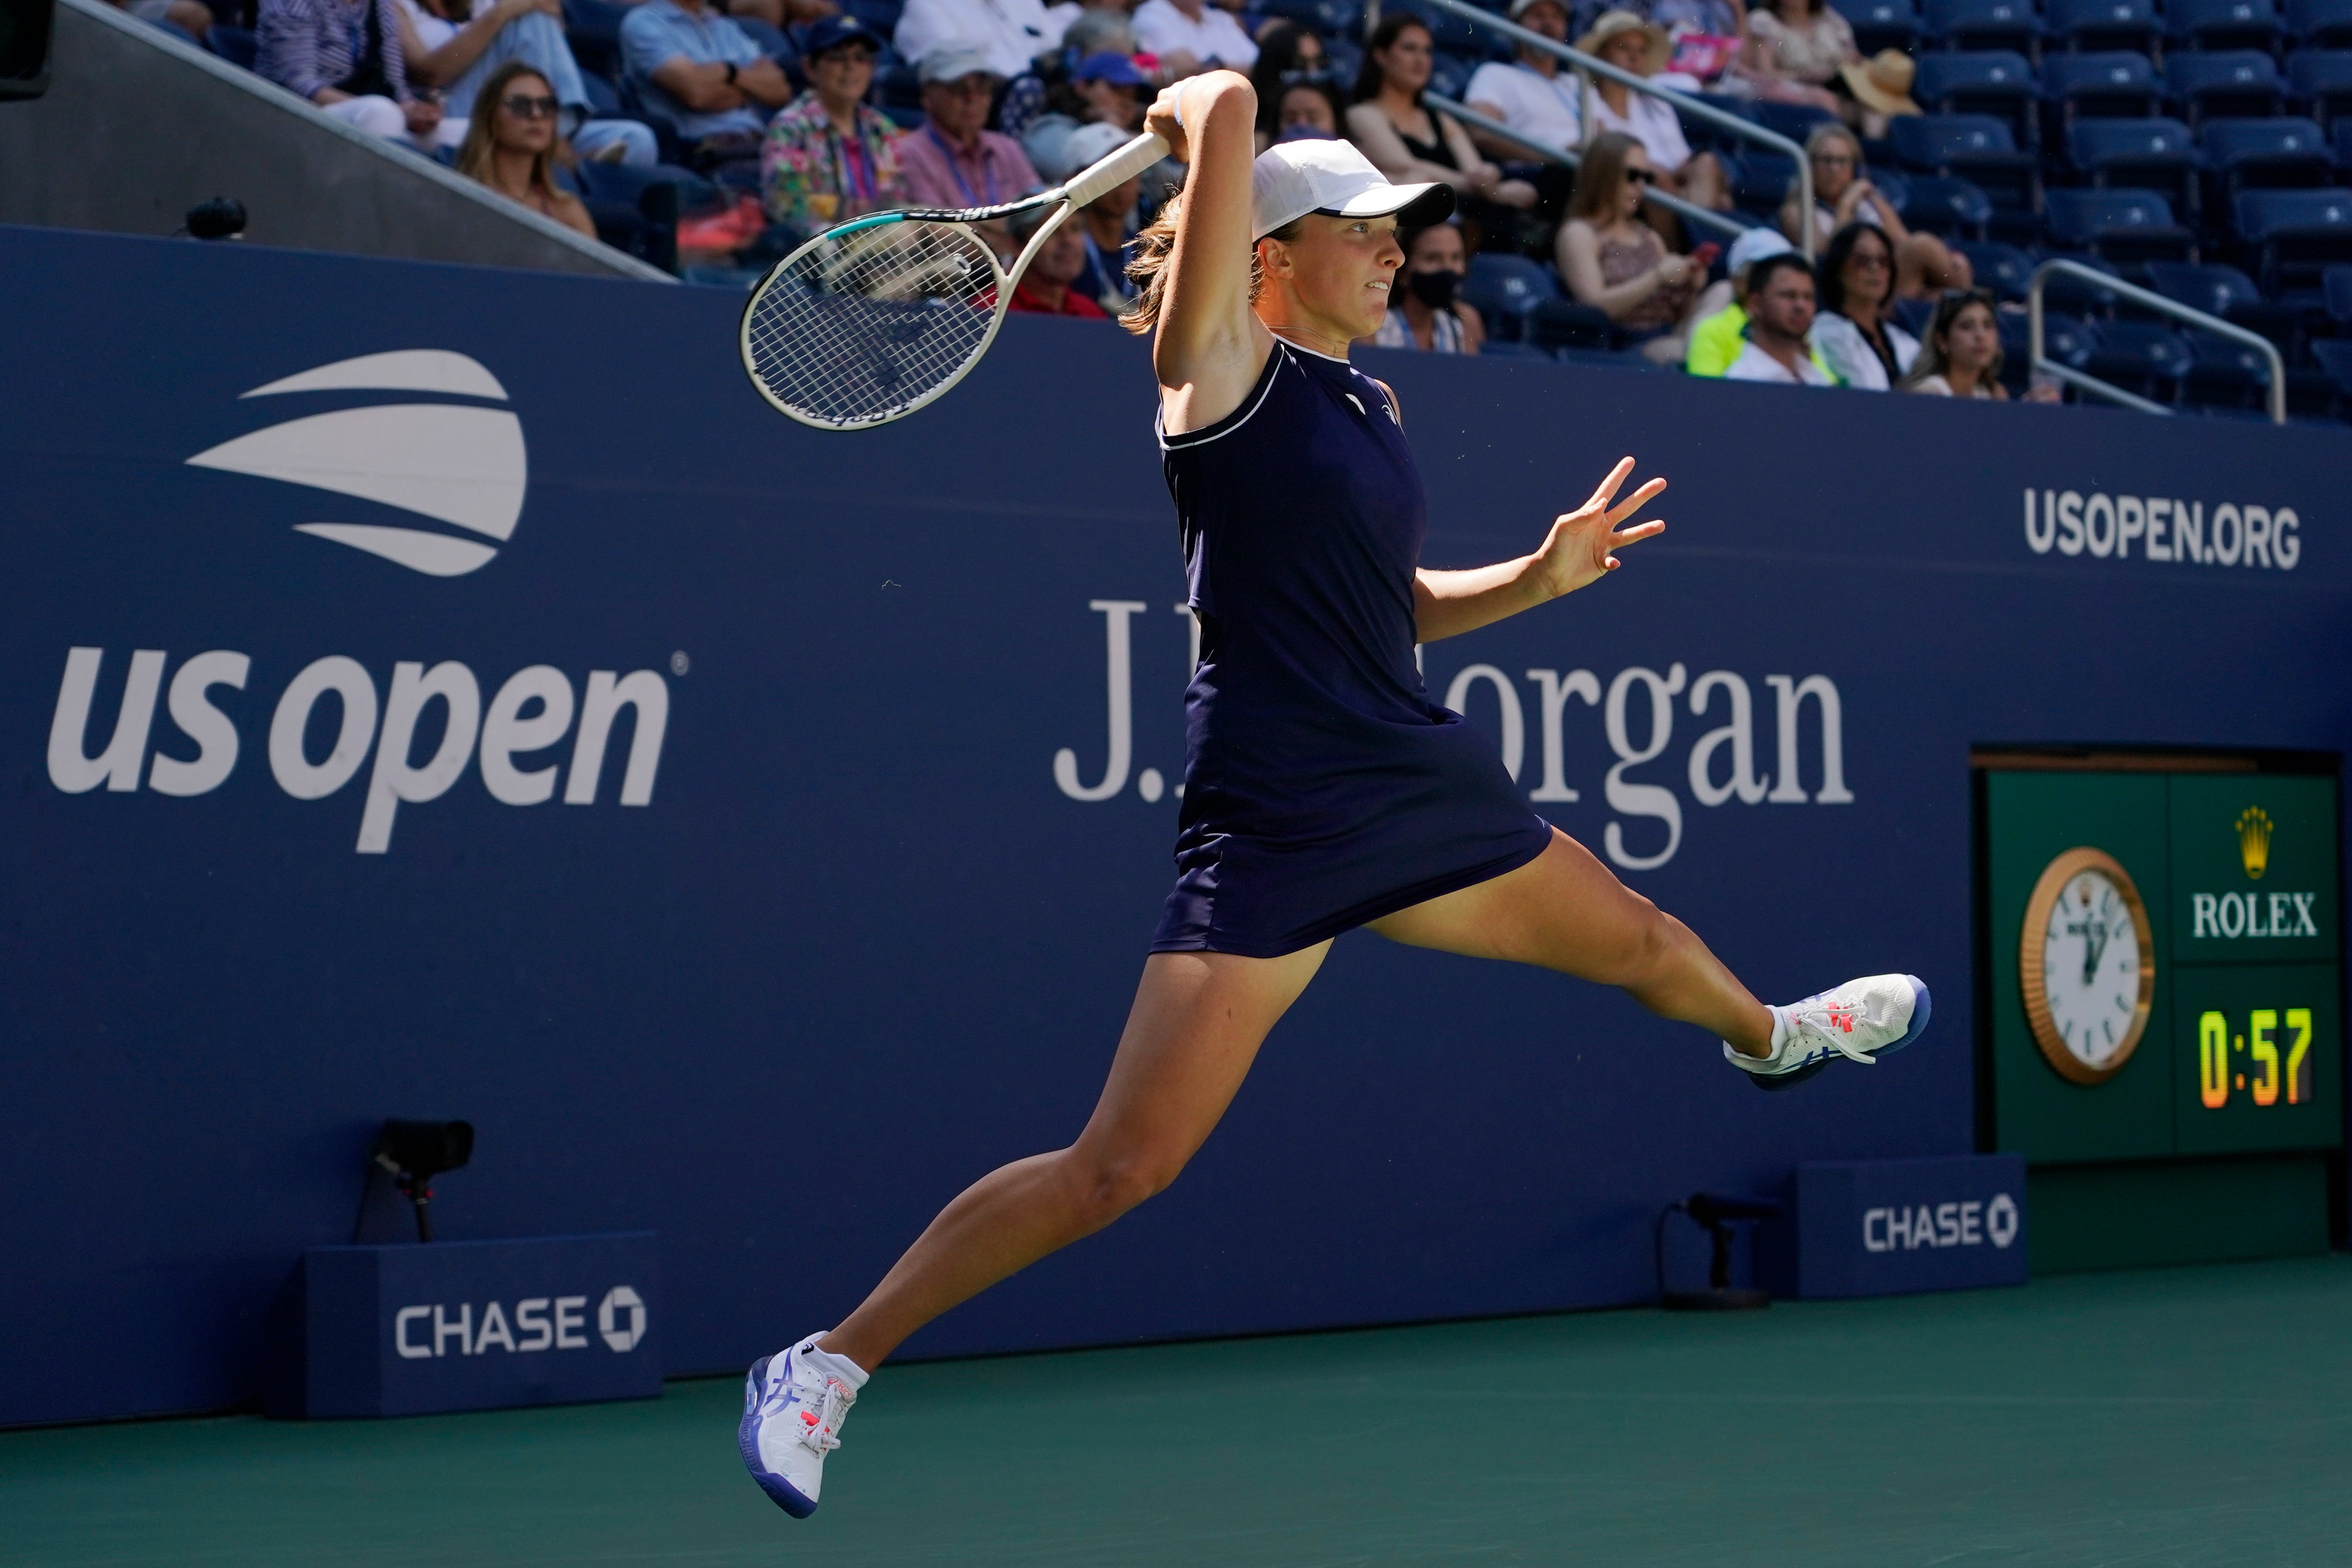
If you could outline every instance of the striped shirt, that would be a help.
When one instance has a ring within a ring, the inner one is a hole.
[[[399,26],[391,0],[261,0],[257,16],[256,69],[258,75],[313,101],[320,89],[334,88],[350,76],[365,47],[365,5],[375,5],[383,72],[396,100],[408,98]]]

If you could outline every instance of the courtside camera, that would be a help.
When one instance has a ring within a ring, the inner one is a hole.
[[[428,1206],[434,1195],[428,1181],[441,1173],[463,1167],[470,1161],[475,1131],[466,1121],[436,1121],[393,1119],[385,1121],[372,1152],[373,1163],[392,1174],[398,1188],[414,1205],[420,1243],[432,1240]]]
[[[196,239],[208,241],[240,238],[247,224],[247,213],[242,203],[234,198],[217,196],[190,208],[184,216],[184,233]]]

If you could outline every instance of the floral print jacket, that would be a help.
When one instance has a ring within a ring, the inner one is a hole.
[[[812,89],[775,115],[766,133],[761,160],[767,213],[772,221],[814,230],[867,212],[906,205],[908,199],[896,150],[900,132],[888,118],[865,104],[857,109],[856,151],[850,151],[832,124],[819,97]]]

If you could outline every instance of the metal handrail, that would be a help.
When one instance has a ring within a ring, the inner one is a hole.
[[[1800,212],[1803,216],[1797,247],[1810,262],[1815,255],[1814,190],[1809,163],[1801,145],[1784,136],[1677,91],[1655,86],[1637,73],[1628,71],[1462,0],[1408,0],[1411,5],[1434,7],[1498,34],[1520,45],[1548,53],[1590,75],[1597,75],[1667,103],[1679,112],[1794,159],[1800,188]]]
[[[2174,410],[2045,357],[2044,284],[2049,276],[2063,275],[2084,281],[2133,304],[2261,351],[2270,365],[2268,401],[2271,420],[2279,426],[2287,423],[2286,380],[2283,357],[2274,344],[2262,335],[2077,262],[2056,258],[2040,264],[2032,276],[2027,289],[2030,371],[2045,374],[2088,394],[2144,412],[2169,415]]]
[[[1459,103],[1433,92],[1423,92],[1423,103],[1471,127],[1513,144],[1547,162],[1560,163],[1573,169],[1581,166],[1579,155],[1565,149],[1554,148],[1529,138]],[[1644,192],[1644,199],[1691,221],[1717,227],[1735,237],[1758,225],[1739,216],[1706,208],[1652,186]]]

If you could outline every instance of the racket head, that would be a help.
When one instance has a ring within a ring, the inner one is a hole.
[[[870,428],[904,417],[943,395],[967,374],[991,344],[1009,304],[1012,283],[991,247],[966,223],[888,213],[839,226],[809,240],[778,263],[753,290],[740,321],[740,342],[744,366],[762,397],[785,416],[814,428],[839,431]]]

